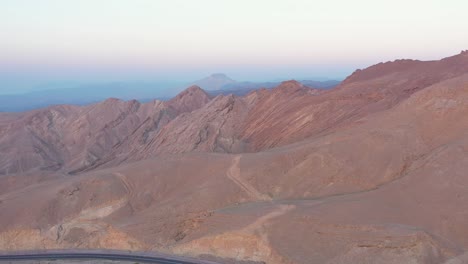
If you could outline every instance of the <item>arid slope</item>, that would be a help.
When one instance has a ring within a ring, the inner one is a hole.
[[[38,169],[26,161],[21,167],[30,164],[28,172],[0,176],[0,248],[8,250],[47,248],[108,248],[138,250],[152,250],[226,261],[248,261],[271,263],[454,263],[462,261],[468,250],[467,206],[468,198],[468,120],[468,53],[433,62],[399,61],[377,65],[355,73],[334,90],[320,91],[289,81],[271,90],[258,90],[244,97],[224,96],[209,98],[198,88],[191,88],[174,101],[140,105],[136,102],[107,101],[87,108],[96,111],[104,104],[111,104],[113,110],[100,114],[81,115],[83,108],[64,106],[19,115],[6,115],[0,118],[0,127],[19,131],[18,135],[3,134],[2,151],[44,145],[51,140],[74,137],[64,133],[70,129],[69,121],[132,112],[114,126],[93,130],[86,142],[87,149],[103,148],[99,160],[70,176],[61,169]],[[30,121],[41,112],[60,111],[59,117],[52,115],[53,125],[49,127],[50,119],[38,119],[33,131],[44,128],[40,137],[20,145],[22,138],[32,134]],[[83,123],[89,134],[92,127],[106,126],[103,119]],[[86,153],[63,142],[62,153]],[[4,169],[15,157],[22,158],[18,150],[15,156],[1,156]],[[66,158],[63,168],[74,167],[76,158]],[[31,155],[36,158],[52,156],[52,152]],[[185,100],[191,93],[196,102]],[[135,129],[129,129],[135,124],[143,124]]]

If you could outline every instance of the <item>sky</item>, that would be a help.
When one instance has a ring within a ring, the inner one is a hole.
[[[155,81],[160,80],[189,81],[199,79],[215,72],[222,72],[237,80],[266,81],[271,80],[324,78],[335,79],[344,78],[358,68],[363,68],[379,62],[403,58],[427,60],[438,59],[456,54],[468,47],[468,23],[466,19],[467,0],[329,0],[325,1],[307,0],[81,0],[0,0],[0,93],[22,92],[46,87],[48,82],[87,81],[99,82],[127,80]]]

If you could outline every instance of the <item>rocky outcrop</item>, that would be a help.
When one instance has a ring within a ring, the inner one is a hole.
[[[148,103],[142,104],[134,100],[126,102],[116,99],[109,99],[97,104],[83,107],[67,106],[56,106],[19,115],[10,122],[0,124],[2,132],[0,136],[1,151],[0,166],[0,174],[7,174],[22,173],[32,170],[60,171],[65,173],[76,174],[108,164],[117,164],[123,160],[122,153],[132,153],[147,145],[150,140],[164,126],[180,114],[200,108],[210,100],[207,94],[198,87],[190,87],[173,99],[167,102],[155,101]]]
[[[179,114],[187,112],[191,112],[202,107],[210,101],[209,95],[202,89],[198,86],[191,86],[182,92],[172,99],[167,103],[168,107],[173,109]]]

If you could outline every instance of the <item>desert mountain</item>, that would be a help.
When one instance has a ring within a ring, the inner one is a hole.
[[[136,148],[143,148],[161,128],[178,115],[195,110],[210,101],[208,95],[198,87],[192,86],[173,99],[166,102],[156,101],[142,104],[134,100],[125,102],[117,99],[111,99],[92,105],[83,107],[62,105],[15,115],[18,119],[0,123],[2,131],[0,142],[2,148],[1,173],[6,174],[28,171],[32,169],[51,170],[57,170],[66,169],[67,173],[77,173],[109,161],[108,155],[115,149],[130,153]]]
[[[252,91],[263,88],[273,88],[279,86],[282,82],[259,82],[237,81],[230,78],[224,74],[220,73],[216,73],[209,76],[205,78],[195,82],[192,84],[199,86],[205,90],[209,92],[209,94],[216,96],[217,95],[227,95],[232,94],[240,96],[243,96],[247,94]],[[336,86],[341,82],[334,80],[322,81],[304,80],[298,81],[307,86],[315,88],[324,89],[329,89]]]
[[[85,106],[99,102],[111,97],[117,98],[123,100],[137,100],[141,102],[148,102],[157,98],[160,100],[168,100],[173,97],[176,93],[183,90],[187,85],[183,82],[170,81],[162,82],[130,82],[95,83],[84,83],[64,82],[45,84],[43,86],[48,88],[21,94],[0,94],[0,112],[16,112],[29,111],[54,105],[65,104]],[[233,94],[241,96],[245,95],[254,90],[262,88],[272,88],[278,86],[280,82],[241,82],[232,80],[224,74],[214,74],[201,80],[195,82],[191,85],[200,86],[206,90],[212,96]],[[315,81],[305,80],[300,83],[313,87],[327,89],[331,88],[339,84],[339,81]]]
[[[243,97],[220,95],[211,99],[206,92],[194,85],[167,102],[155,101],[143,104],[136,101],[123,102],[114,98],[94,105],[82,107],[66,106],[57,106],[21,114],[13,121],[0,125],[5,132],[0,139],[3,147],[0,151],[5,158],[0,162],[0,173],[5,174],[23,172],[38,168],[74,173],[99,167],[119,164],[124,161],[146,159],[162,153],[179,153],[195,151],[222,152],[230,153],[259,151],[300,141],[304,139],[329,133],[355,122],[370,114],[391,108],[414,93],[435,83],[458,76],[468,71],[468,64],[465,53],[441,60],[426,62],[402,60],[375,65],[361,71],[357,71],[336,88],[328,91],[309,88],[296,81],[287,81],[270,90],[256,90]]]
[[[267,88],[267,89],[276,87],[282,83],[280,82],[239,82],[237,81],[232,83],[224,85],[221,89],[209,91],[209,94],[216,96],[217,95],[223,94],[225,95],[232,94],[240,96],[243,96],[255,90],[263,88]],[[321,89],[330,89],[337,86],[341,82],[334,80],[322,81],[304,80],[300,80],[299,82],[309,87]]]
[[[7,217],[0,218],[0,248],[9,250],[47,248],[112,248],[134,250],[154,250],[233,262],[284,263],[464,263],[468,249],[467,207],[468,133],[468,53],[464,53],[449,58],[430,62],[402,60],[379,64],[355,72],[336,88],[329,90],[314,89],[295,81],[287,81],[274,88],[252,91],[247,96],[221,95],[211,98],[199,87],[191,87],[168,102],[155,101],[143,104],[112,99],[87,107],[57,106],[25,113],[0,115],[0,212]]]
[[[233,80],[224,74],[222,73],[216,73],[200,80],[195,81],[193,84],[202,87],[203,89],[208,91],[213,90],[218,90],[229,84],[232,84],[237,82]]]

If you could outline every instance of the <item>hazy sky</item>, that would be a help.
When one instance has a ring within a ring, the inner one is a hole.
[[[0,0],[0,93],[32,88],[32,82],[66,80],[191,80],[200,78],[212,72],[223,72],[237,80],[264,80],[288,78],[307,78],[321,76],[333,78],[344,77],[355,69],[379,62],[400,58],[437,59],[458,53],[463,49],[468,49],[468,23],[467,18],[468,0],[328,0],[324,1],[302,0]]]

